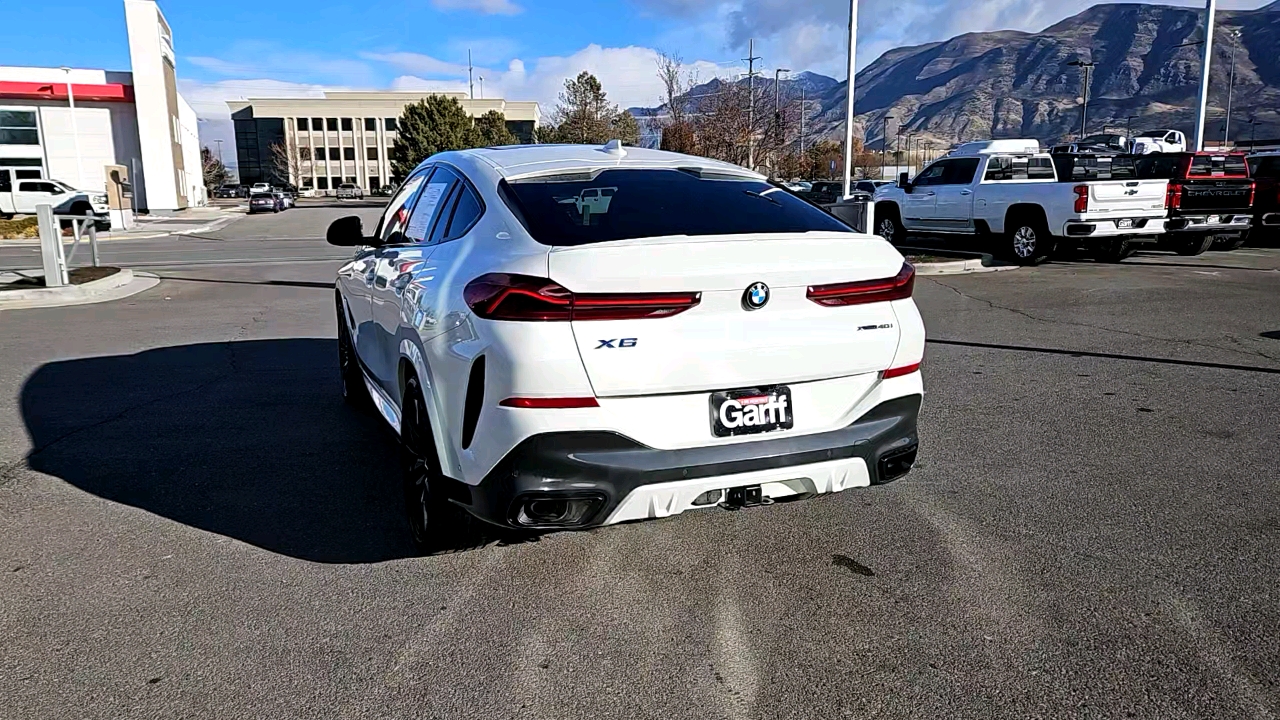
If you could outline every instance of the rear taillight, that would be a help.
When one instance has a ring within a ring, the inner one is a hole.
[[[491,273],[472,280],[464,290],[464,300],[478,317],[493,320],[522,321],[571,321],[636,319],[669,317],[693,308],[700,303],[701,293],[574,293],[550,279],[515,274]]]
[[[909,263],[904,263],[899,273],[891,278],[844,283],[809,286],[807,290],[807,298],[818,304],[831,307],[865,304],[911,298],[913,291],[915,270]]]
[[[910,375],[920,370],[921,365],[920,361],[912,364],[893,368],[883,371],[882,375],[882,379],[888,379]]]
[[[1249,207],[1253,207],[1255,201],[1256,195],[1256,182],[1252,181],[1251,180],[1249,190],[1249,196],[1247,206]]]
[[[1088,206],[1089,188],[1085,185],[1076,185],[1073,190],[1076,195],[1074,206],[1074,212],[1078,214],[1084,213],[1088,211]]]
[[[1166,195],[1166,209],[1173,210],[1179,209],[1181,204],[1183,188],[1179,183],[1169,183]]]
[[[563,397],[559,398],[539,397],[512,397],[502,400],[499,404],[505,407],[533,409],[560,409],[593,408],[600,407],[595,397]]]

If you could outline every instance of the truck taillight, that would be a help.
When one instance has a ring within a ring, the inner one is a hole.
[[[1247,206],[1249,207],[1253,207],[1255,201],[1256,193],[1256,182],[1251,180],[1249,190],[1249,196]]]
[[[490,273],[472,280],[464,289],[464,300],[477,316],[491,320],[522,321],[561,321],[616,320],[669,317],[693,308],[700,303],[702,293],[573,293],[550,279],[503,273]]]
[[[1088,211],[1089,188],[1085,185],[1078,185],[1073,188],[1076,195],[1076,199],[1074,205],[1074,212],[1078,214],[1084,213]]]
[[[1173,210],[1180,209],[1182,198],[1182,193],[1183,189],[1181,185],[1177,183],[1169,183],[1166,195],[1166,209]]]

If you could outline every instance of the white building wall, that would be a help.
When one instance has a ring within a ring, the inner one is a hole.
[[[159,9],[153,0],[124,0],[125,7],[142,164],[142,178],[135,177],[135,199],[141,207],[154,211],[171,211],[179,208],[176,166],[173,150],[174,128],[167,101],[164,62],[174,62],[171,44],[162,41]]]
[[[48,176],[84,190],[101,191],[105,189],[105,166],[116,162],[115,144],[110,107],[86,107],[77,103],[73,128],[71,108],[64,106],[44,106],[40,108],[40,123]],[[80,165],[77,168],[77,144]]]
[[[198,118],[196,112],[180,94],[178,98],[183,161],[186,184],[185,193],[191,206],[202,206],[207,204],[208,194],[204,184],[198,129]]]

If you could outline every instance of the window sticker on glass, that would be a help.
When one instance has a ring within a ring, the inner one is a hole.
[[[450,186],[451,182],[445,182],[441,183],[431,182],[425,188],[410,220],[409,226],[405,233],[408,237],[418,241],[422,240],[430,229],[431,222],[435,215],[436,209],[440,202],[443,194]]]
[[[593,225],[593,216],[597,216],[607,214],[612,199],[618,188],[614,187],[604,187],[602,188],[585,188],[576,195],[556,198],[557,202],[563,205],[574,207],[566,209],[575,223],[585,226]]]

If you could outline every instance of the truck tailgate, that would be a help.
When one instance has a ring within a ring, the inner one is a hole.
[[[1083,183],[1088,187],[1089,195],[1087,215],[1099,218],[1122,217],[1164,217],[1166,210],[1166,195],[1168,184],[1167,180],[1109,180]]]

